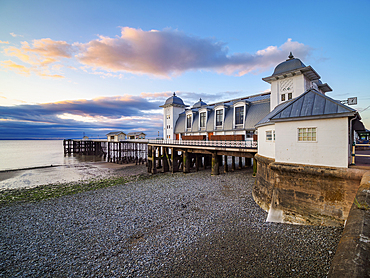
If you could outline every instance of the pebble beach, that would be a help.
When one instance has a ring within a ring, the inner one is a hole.
[[[141,174],[145,176],[125,184],[32,203],[17,203],[0,208],[0,277],[7,277],[326,277],[342,233],[343,228],[292,225],[266,222],[267,214],[252,199],[252,190],[255,180],[249,168],[212,177],[209,170],[189,173],[159,174],[152,176],[145,175],[146,169],[144,165],[125,167],[126,174]]]

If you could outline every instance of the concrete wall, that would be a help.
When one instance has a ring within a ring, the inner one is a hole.
[[[273,123],[272,125],[268,125],[264,126],[258,128],[258,154],[262,155],[262,156],[271,158],[275,158],[275,142],[273,141],[266,141],[266,131],[270,131],[269,130],[273,131],[275,130],[275,126]]]
[[[312,120],[299,121],[279,122],[275,123],[276,141],[275,158],[277,163],[278,162],[304,164],[310,165],[339,167],[348,168],[348,118],[332,118],[328,119]],[[298,128],[309,128],[311,127],[316,127],[317,137],[317,142],[298,142]],[[262,155],[266,156],[266,154],[260,153]]]
[[[256,183],[253,189],[253,195],[254,199],[264,210],[268,211],[271,209],[282,211],[282,222],[314,225],[337,226],[343,225],[347,217],[360,183],[361,178],[365,171],[364,170],[311,166],[295,164],[279,163],[270,158],[264,157],[260,155],[255,155],[258,165],[258,170],[256,178]]]

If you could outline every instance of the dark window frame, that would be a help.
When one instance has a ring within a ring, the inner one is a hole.
[[[186,124],[187,128],[191,128],[191,126],[192,122],[191,124],[192,120],[190,119],[192,119],[192,115],[190,114],[188,115],[187,116],[187,126]]]
[[[235,107],[235,123],[236,125],[240,125],[244,124],[244,106],[237,106],[239,107]]]
[[[220,110],[216,110],[216,126],[222,126],[223,124],[223,109],[218,109]]]
[[[203,128],[206,126],[206,112],[201,112],[200,115],[200,127]]]

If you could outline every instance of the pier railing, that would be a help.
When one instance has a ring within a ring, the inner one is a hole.
[[[246,141],[215,141],[193,140],[178,140],[166,139],[164,140],[149,140],[149,144],[175,145],[196,146],[218,147],[244,148],[253,148],[257,149],[257,141],[248,140]]]
[[[370,144],[358,144],[354,142],[352,145],[352,158],[351,165],[355,165],[356,164],[355,162],[355,158],[358,157],[366,157],[370,158],[370,154],[364,154],[356,153],[356,147],[369,147],[369,150],[366,152],[370,153]],[[365,163],[367,164],[370,162]]]

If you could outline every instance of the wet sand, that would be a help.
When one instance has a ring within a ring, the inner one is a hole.
[[[59,183],[63,183],[81,181],[87,181],[91,179],[101,178],[105,178],[122,175],[127,167],[135,165],[136,164],[119,164],[104,162],[88,162],[84,163],[71,165],[62,165],[53,167],[37,168],[33,168],[24,170],[8,171],[4,171],[0,172],[0,190],[23,188],[30,188],[42,185]]]

